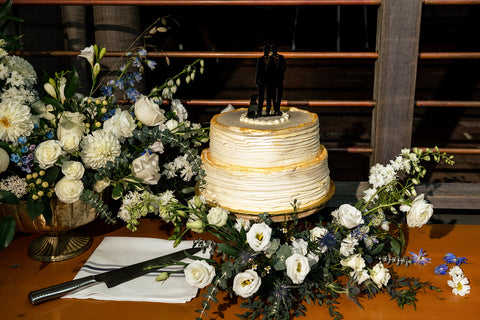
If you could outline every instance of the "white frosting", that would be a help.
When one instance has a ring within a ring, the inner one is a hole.
[[[250,118],[248,117],[246,112],[241,114],[239,119],[241,122],[245,122],[250,124],[261,125],[274,125],[285,122],[289,120],[290,116],[288,112],[282,113],[282,115],[280,116],[272,116],[264,117]]]
[[[239,213],[256,214],[267,212],[273,215],[293,212],[292,204],[296,199],[299,212],[313,208],[323,201],[330,188],[330,181],[326,150],[322,145],[318,155],[309,161],[300,164],[275,168],[248,168],[216,163],[208,149],[203,151],[202,156],[203,166],[206,176],[206,186],[200,191],[209,202]]]
[[[300,109],[291,108],[288,112],[288,120],[274,124],[243,122],[239,119],[246,109],[240,109],[216,115],[212,118],[210,132],[210,148],[202,152],[203,169],[205,170],[205,185],[200,191],[209,202],[239,213],[256,214],[267,212],[274,215],[293,212],[292,204],[296,199],[298,211],[304,211],[310,209],[323,202],[330,188],[330,182],[326,148],[320,145],[318,119],[317,115]]]
[[[216,115],[212,118],[210,130],[210,151],[216,162],[255,168],[268,168],[289,165],[309,160],[316,156],[320,145],[318,119],[317,115],[292,107],[288,112],[290,120],[274,125],[249,123],[241,122],[240,117],[246,110],[242,109]]]

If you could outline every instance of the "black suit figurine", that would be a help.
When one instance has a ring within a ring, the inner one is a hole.
[[[269,62],[275,65],[275,68],[271,68],[274,70],[275,74],[273,77],[272,94],[273,99],[274,115],[281,115],[280,108],[283,92],[283,86],[284,74],[286,70],[286,63],[283,55],[278,54],[277,50],[277,46],[273,45],[272,44],[271,49],[272,53],[270,57]],[[268,105],[267,107],[267,113],[269,110]],[[267,100],[268,98],[268,90],[267,92]]]
[[[256,77],[256,83],[258,90],[258,110],[255,116],[262,116],[264,97],[266,85],[266,75],[269,57],[270,51],[270,46],[265,44],[264,49],[264,55],[257,60]]]

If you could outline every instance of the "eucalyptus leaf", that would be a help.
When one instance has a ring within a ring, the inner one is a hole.
[[[20,204],[20,202],[17,196],[11,192],[9,191],[4,190],[0,190],[0,201],[1,203],[16,204],[16,205]]]
[[[226,243],[219,243],[217,244],[220,251],[230,256],[238,257],[238,251]]]
[[[391,250],[395,255],[400,256],[401,252],[401,246],[399,242],[396,239],[392,239],[390,240]]]
[[[10,244],[14,237],[15,231],[15,219],[12,217],[8,216],[3,218],[0,222],[0,251],[2,251]]]

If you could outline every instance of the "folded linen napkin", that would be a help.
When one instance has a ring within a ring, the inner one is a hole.
[[[161,271],[181,270],[183,266],[170,266],[150,273],[146,275],[108,289],[105,283],[96,284],[65,296],[62,298],[70,298],[123,301],[141,301],[171,303],[186,303],[196,296],[198,289],[187,284],[183,273],[172,274],[166,281],[157,282],[155,279]],[[173,248],[173,241],[161,239],[136,237],[105,237],[84,265],[77,274],[74,279],[100,273],[157,257],[181,250],[193,247],[193,241],[182,241],[179,246]],[[208,259],[210,254],[200,252],[197,255]],[[190,258],[181,261],[190,262]]]

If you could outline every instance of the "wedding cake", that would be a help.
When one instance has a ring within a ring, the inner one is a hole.
[[[202,165],[205,172],[205,184],[200,188],[200,192],[209,203],[220,206],[233,212],[253,216],[266,212],[272,215],[281,215],[293,212],[294,201],[298,212],[311,210],[325,203],[331,195],[332,187],[330,180],[326,148],[320,144],[318,115],[304,110],[292,108],[278,116],[251,118],[247,117],[247,109],[242,108],[213,116],[210,125],[210,146],[201,153]]]

